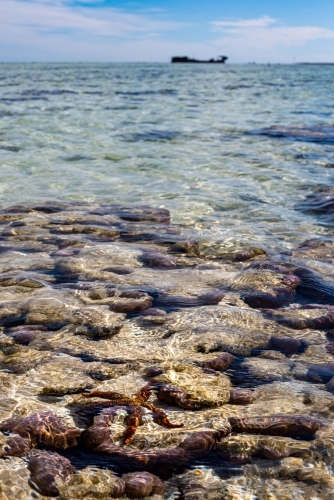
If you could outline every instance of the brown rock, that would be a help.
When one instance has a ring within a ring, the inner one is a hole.
[[[59,455],[59,454],[41,450],[32,450],[29,455],[28,460],[28,467],[31,473],[32,482],[35,483],[41,493],[47,496],[58,496],[59,491],[55,483],[55,478],[58,477],[64,480],[71,474],[75,472],[75,470],[68,459]]]
[[[251,308],[278,308],[293,302],[295,295],[295,290],[300,281],[299,277],[295,276],[290,268],[283,264],[272,261],[264,261],[256,264],[242,273],[234,282],[230,289],[240,292],[241,297]]]
[[[268,446],[263,446],[261,450],[262,455],[266,458],[269,459],[275,460],[279,460],[283,458],[287,457],[290,455],[290,451],[288,450],[283,451],[285,452],[280,452],[276,450],[272,447]]]
[[[233,432],[237,432],[253,434],[261,434],[275,436],[297,437],[303,434],[314,434],[321,428],[321,421],[309,417],[284,415],[276,415],[278,416],[259,417],[239,418],[231,417],[229,420]]]
[[[272,337],[271,339],[271,343],[274,347],[278,349],[285,354],[291,355],[296,353],[302,344],[300,340],[299,339],[284,337]]]
[[[135,271],[133,269],[125,267],[115,266],[113,267],[108,267],[103,269],[103,271],[106,271],[114,273],[120,275],[126,275],[131,274]]]
[[[165,402],[169,404],[178,406],[185,409],[192,410],[200,409],[200,404],[196,405],[196,403],[189,400],[188,395],[184,392],[169,384],[167,384],[159,389],[157,396],[160,401]]]
[[[153,267],[171,269],[176,268],[176,263],[175,259],[167,255],[157,252],[146,252],[141,255],[141,260],[145,265],[149,267]]]
[[[201,432],[196,432],[192,434],[182,442],[179,446],[180,447],[188,451],[198,451],[211,450],[215,449],[216,443],[220,436],[220,432],[218,431],[214,432],[210,431],[205,431]]]
[[[328,382],[327,382],[326,386],[326,390],[331,393],[334,394],[334,377]]]
[[[42,412],[26,417],[9,419],[0,423],[0,432],[12,432],[30,441],[32,447],[40,446],[53,447],[62,449],[66,449],[77,445],[81,432],[80,430],[74,427],[69,427],[59,418],[49,412]]]
[[[123,291],[116,289],[104,287],[106,288],[93,288],[88,293],[88,298],[100,304],[107,304],[110,310],[120,313],[128,313],[142,311],[151,307],[153,301],[152,297],[145,293],[134,290],[129,290]]]
[[[59,498],[62,500],[66,500],[97,499],[104,500],[112,498],[118,498],[124,496],[125,484],[123,480],[115,475],[111,470],[98,468],[89,466],[84,469],[77,471],[64,481],[56,477],[56,485],[59,491]]]
[[[316,383],[325,383],[329,382],[332,377],[334,377],[334,363],[329,363],[325,365],[313,365],[309,367],[306,377],[309,381]]]
[[[168,210],[163,208],[155,208],[146,206],[140,207],[116,207],[115,205],[109,213],[113,213],[117,215],[120,219],[133,222],[157,222],[170,223],[170,214]]]
[[[251,456],[247,455],[240,455],[231,453],[230,455],[229,453],[228,459],[230,462],[241,465],[244,464],[250,463],[252,459],[251,460]]]
[[[160,479],[156,476],[148,472],[144,471],[145,472],[136,472],[123,475],[122,479],[125,483],[125,492],[128,497],[133,498],[142,498],[150,496],[156,494],[161,495],[164,491],[164,485]]]
[[[238,405],[245,405],[250,404],[252,403],[254,398],[251,390],[235,388],[236,389],[231,389],[230,394],[230,399],[229,403],[231,404]]]
[[[7,441],[4,450],[3,456],[12,456],[21,457],[21,456],[26,454],[30,451],[31,447],[31,440],[27,438],[23,438],[20,436],[12,436],[7,439]]]
[[[267,255],[265,251],[263,249],[255,247],[252,247],[248,249],[234,254],[234,260],[237,262],[242,262],[250,260],[256,258],[265,258]]]
[[[207,361],[202,362],[198,363],[200,366],[218,371],[222,371],[227,369],[232,362],[235,361],[235,357],[232,355],[228,353],[222,353],[217,356]]]

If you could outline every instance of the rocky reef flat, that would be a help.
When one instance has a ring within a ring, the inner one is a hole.
[[[117,498],[263,500],[275,499],[316,500],[334,497],[334,424],[334,236],[309,239],[287,253],[274,254],[264,248],[207,239],[171,222],[170,213],[164,208],[52,201],[34,205],[16,205],[0,210],[0,375],[2,391],[0,405],[0,500]],[[298,208],[303,210],[330,204],[330,192],[318,192]]]

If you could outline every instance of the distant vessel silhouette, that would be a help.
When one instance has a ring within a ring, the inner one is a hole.
[[[221,56],[217,59],[203,60],[199,60],[187,57],[188,56],[174,56],[176,57],[172,57],[171,62],[174,63],[225,63],[225,61],[229,58],[226,56]]]

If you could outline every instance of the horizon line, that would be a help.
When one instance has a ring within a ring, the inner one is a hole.
[[[22,61],[18,60],[16,61],[0,61],[0,64],[172,64],[171,61],[103,61],[96,61],[92,60],[88,61],[68,61],[64,60],[54,61],[47,60],[43,61]],[[334,65],[334,62],[326,61],[315,62],[309,61],[278,62],[280,61],[273,62],[271,61],[264,62],[249,61],[247,62],[226,62],[218,66],[239,65],[306,65]],[[202,64],[207,64],[207,63],[196,62],[195,66]],[[184,64],[189,65],[189,63],[178,63],[178,66]]]

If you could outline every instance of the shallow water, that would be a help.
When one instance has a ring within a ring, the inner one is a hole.
[[[172,212],[173,221],[188,224],[213,235],[264,242],[271,248],[286,247],[310,235],[323,233],[327,230],[316,220],[293,209],[317,185],[332,185],[334,140],[332,90],[334,66],[197,65],[145,64],[1,64],[0,97],[1,199],[2,207],[20,201],[76,199],[103,202],[147,203],[156,206],[164,206]]]
[[[164,484],[164,494],[157,488],[156,499],[320,499],[333,497],[334,323],[334,204],[333,173],[334,129],[331,96],[334,66],[304,66],[121,64],[1,64],[0,71],[0,155],[1,162],[0,265],[0,373],[4,393],[0,407],[0,493],[9,499],[45,498],[48,492],[41,468],[35,470],[33,453],[48,453],[41,458],[53,471],[54,461],[70,460],[77,472],[67,477],[54,473],[58,498],[115,498],[115,487],[128,488],[126,473],[147,471],[160,477]],[[128,443],[124,442],[132,410],[138,403],[138,390],[151,386],[148,405],[138,417],[139,427]],[[95,397],[93,409],[83,395],[95,390],[120,392],[109,401]],[[110,441],[92,426],[94,416],[108,419]],[[184,427],[169,428],[161,424],[152,404],[165,411],[171,423]],[[66,448],[56,434],[77,433],[81,437]],[[32,429],[28,449],[15,441],[15,432],[26,439],[26,428]],[[57,416],[48,439],[39,428]],[[8,451],[7,434],[17,443]],[[9,418],[24,418],[14,424],[6,422]],[[250,418],[239,425],[235,418]],[[65,430],[66,424],[78,430]]]

